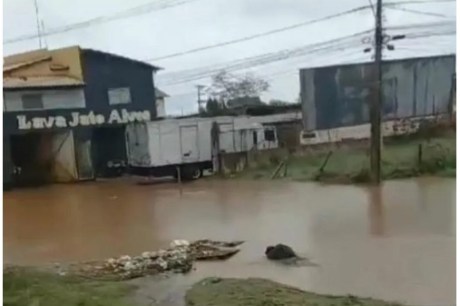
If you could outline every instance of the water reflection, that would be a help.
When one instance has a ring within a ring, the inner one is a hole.
[[[369,198],[369,213],[370,229],[370,233],[375,236],[384,236],[384,203],[382,199],[382,186],[373,186],[368,188]]]
[[[264,277],[309,290],[334,294],[353,294],[399,301],[415,305],[453,305],[455,300],[455,179],[420,179],[386,182],[381,189],[350,186],[328,186],[304,183],[201,180],[190,184],[168,184],[140,186],[132,182],[119,181],[99,182],[77,185],[62,185],[30,190],[16,190],[4,194],[4,261],[8,263],[37,264],[59,261],[92,260],[127,254],[135,254],[167,246],[172,239],[202,239],[245,240],[242,251],[228,262],[200,264],[194,273],[180,280],[171,280],[165,287],[183,286],[188,282],[207,276],[252,277]],[[279,242],[289,244],[297,251],[321,266],[317,269],[307,268],[286,269],[266,261],[263,253],[267,245]],[[148,287],[147,292],[155,292],[155,288]]]

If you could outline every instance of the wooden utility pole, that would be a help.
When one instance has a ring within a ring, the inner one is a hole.
[[[370,107],[371,133],[371,145],[370,150],[371,176],[372,182],[378,184],[381,180],[381,156],[382,142],[381,125],[382,83],[382,46],[383,42],[382,27],[382,0],[377,0],[376,4],[375,25],[375,59],[373,72],[374,74],[373,98]]]

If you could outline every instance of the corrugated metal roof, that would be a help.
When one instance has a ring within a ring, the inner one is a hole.
[[[6,65],[3,68],[3,73],[8,72],[27,66],[32,65],[36,63],[44,61],[51,60],[51,56],[45,56],[37,58],[31,60],[23,61]]]
[[[54,87],[77,86],[83,86],[84,82],[78,79],[66,76],[35,76],[33,77],[4,77],[3,82],[3,87],[7,89],[20,88],[39,88]]]

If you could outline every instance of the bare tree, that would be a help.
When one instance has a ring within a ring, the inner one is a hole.
[[[239,76],[231,74],[226,71],[222,71],[212,77],[212,84],[207,90],[209,95],[224,105],[230,100],[245,97],[259,97],[261,94],[269,89],[269,83],[265,80],[251,74],[246,74],[242,76]]]

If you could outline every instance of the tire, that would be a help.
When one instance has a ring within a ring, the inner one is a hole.
[[[183,167],[182,171],[182,175],[181,175],[183,180],[194,180],[199,179],[202,175],[202,171],[198,166],[192,165],[187,166]]]
[[[191,179],[195,180],[201,178],[203,173],[201,169],[197,167],[194,167],[194,169],[191,176]]]

